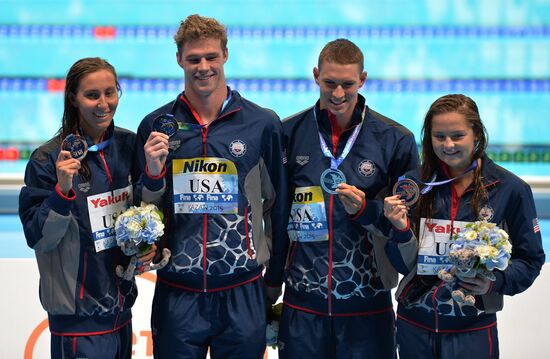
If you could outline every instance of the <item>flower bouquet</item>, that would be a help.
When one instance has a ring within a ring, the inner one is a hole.
[[[163,215],[154,204],[146,204],[142,203],[140,207],[132,206],[118,216],[115,223],[115,230],[117,243],[125,255],[132,256],[130,263],[126,269],[119,265],[115,268],[118,276],[127,280],[131,279],[135,275],[148,271],[162,268],[167,264],[171,254],[169,249],[165,248],[162,253],[162,258],[160,262],[144,266],[139,263],[138,256],[145,253],[150,250],[154,242],[158,241],[164,233]]]
[[[512,247],[509,241],[509,237],[507,233],[494,224],[486,221],[478,221],[466,225],[464,230],[453,236],[453,240],[449,255],[449,260],[451,264],[442,269],[438,273],[438,277],[443,280],[450,283],[454,283],[456,278],[472,278],[478,275],[492,281],[496,280],[493,269],[503,270],[507,268],[511,255],[511,251]],[[455,301],[472,305],[476,303],[474,295],[460,287],[452,291],[452,296]]]

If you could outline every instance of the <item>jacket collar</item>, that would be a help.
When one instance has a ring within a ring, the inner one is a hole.
[[[115,125],[114,124],[114,120],[112,120],[110,124],[104,133],[103,138],[102,136],[101,141],[105,141],[109,139],[113,136],[114,132]],[[85,132],[80,127],[79,132],[83,137],[85,139],[88,146],[89,147],[94,145],[93,140],[89,135],[83,133]]]
[[[215,121],[231,113],[236,112],[240,110],[241,98],[240,94],[236,91],[227,86],[227,91],[228,95],[227,98],[229,101],[224,105],[222,110],[218,115]],[[177,97],[178,104],[183,107],[184,111],[189,113],[194,120],[196,120],[192,122],[198,122],[198,115],[193,107],[187,99],[185,95],[185,90]]]
[[[315,105],[316,116],[319,128],[321,131],[331,133],[331,124],[328,115],[328,111],[324,109],[322,111],[320,108],[320,100],[318,100]],[[358,100],[353,112],[351,121],[349,129],[341,129],[344,131],[348,130],[359,124],[361,121],[361,115],[366,101],[364,97],[360,94],[358,94]],[[365,120],[367,117],[365,115]]]

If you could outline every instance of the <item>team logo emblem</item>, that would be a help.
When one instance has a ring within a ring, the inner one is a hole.
[[[490,221],[493,217],[494,216],[494,212],[493,208],[487,205],[485,205],[480,209],[479,214],[479,219],[482,220]]]
[[[84,192],[82,193],[87,193],[90,189],[91,187],[90,182],[85,182],[83,183],[79,183],[78,186],[79,191]]]
[[[239,140],[235,140],[230,143],[229,148],[230,151],[233,156],[238,157],[242,157],[246,152],[246,145],[243,141]]]
[[[174,151],[178,149],[181,145],[181,140],[170,140],[169,143],[169,150]]]
[[[296,163],[303,166],[304,165],[306,165],[309,161],[309,156],[296,156]]]
[[[358,165],[358,170],[360,174],[366,177],[368,177],[375,173],[376,167],[372,160],[364,160]]]

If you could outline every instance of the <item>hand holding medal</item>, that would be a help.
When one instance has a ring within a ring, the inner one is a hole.
[[[404,204],[405,206],[410,207],[416,203],[420,197],[420,190],[418,184],[413,180],[409,178],[400,178],[398,182],[396,182],[393,188],[393,194],[398,196]]]
[[[477,167],[477,161],[473,161],[469,167],[460,175],[453,178],[447,179],[442,181],[434,182],[438,174],[433,175],[429,182],[424,182],[411,176],[404,176],[399,177],[393,188],[393,195],[399,195],[401,199],[407,207],[411,207],[417,202],[421,195],[427,194],[434,187],[444,185],[453,182],[454,180],[463,176]],[[418,188],[420,183],[423,187],[422,189]]]
[[[320,180],[321,186],[326,193],[333,194],[337,194],[337,189],[340,184],[346,182],[346,178],[343,172],[335,168],[329,168],[324,171],[321,175]]]
[[[87,155],[88,150],[88,146],[86,140],[82,137],[78,135],[74,134],[69,134],[63,141],[61,147],[62,151],[67,151],[70,153],[71,157],[76,159],[80,161]]]
[[[84,159],[89,152],[98,152],[102,150],[107,147],[110,143],[111,139],[108,139],[88,147],[88,145],[85,138],[80,136],[77,134],[69,134],[63,141],[61,146],[61,150],[69,153],[71,157],[80,161]]]
[[[365,200],[365,193],[356,187],[345,183],[341,183],[338,187],[336,191],[338,195],[340,200],[344,206],[345,209],[348,214],[353,216],[361,209],[363,204]]]
[[[384,214],[392,223],[396,228],[401,229],[406,228],[407,224],[407,217],[408,209],[416,203],[421,196],[427,193],[434,187],[450,183],[456,179],[463,176],[477,167],[477,161],[473,161],[469,167],[459,176],[441,181],[434,182],[438,174],[433,175],[429,182],[423,182],[411,176],[401,176],[395,184],[393,188],[393,196],[384,198]],[[421,190],[419,184],[423,186]]]
[[[169,138],[177,133],[178,127],[177,122],[173,116],[165,115],[161,115],[153,120],[152,130],[144,146],[144,152],[147,165],[147,172],[153,176],[158,176],[163,171],[169,152]]]
[[[57,184],[58,188],[63,194],[67,194],[72,188],[73,177],[78,174],[81,167],[80,159],[75,156],[82,156],[82,148],[80,143],[78,143],[78,139],[75,146],[70,144],[74,144],[71,139],[65,139],[61,147],[61,150],[56,160],[56,166]],[[75,135],[69,135],[68,138]],[[85,152],[87,151],[87,144]]]
[[[153,120],[152,131],[159,132],[165,134],[169,137],[173,136],[177,133],[179,125],[173,114],[168,114],[160,115]]]
[[[418,200],[421,194],[426,194],[432,188],[431,183],[422,183],[426,185],[421,191],[415,179],[401,176],[395,184],[393,188],[393,196],[387,197],[384,200],[384,215],[392,224],[396,228],[401,230],[406,228],[408,223],[408,211]],[[436,178],[434,177],[432,181]]]
[[[408,211],[408,206],[406,205],[404,200],[402,200],[400,195],[393,195],[384,199],[384,215],[392,224],[395,228],[399,229],[403,229],[407,227],[408,217],[407,219]]]

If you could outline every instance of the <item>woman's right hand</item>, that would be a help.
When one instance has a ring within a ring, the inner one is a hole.
[[[408,208],[403,203],[398,194],[393,196],[389,196],[384,199],[384,215],[392,224],[395,228],[399,229],[403,229],[407,227],[408,223],[407,214],[408,216]]]
[[[66,196],[72,188],[73,177],[78,174],[79,169],[81,168],[81,164],[79,160],[72,158],[69,151],[61,150],[56,161],[56,165],[57,183],[61,192]]]
[[[152,176],[157,176],[161,173],[163,169],[169,152],[169,148],[168,135],[160,132],[153,131],[151,132],[147,141],[144,146],[144,151],[149,174]]]

